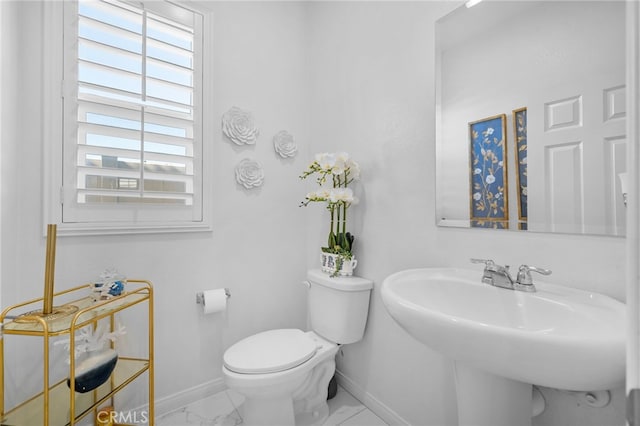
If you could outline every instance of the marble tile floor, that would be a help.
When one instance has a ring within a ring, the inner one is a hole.
[[[242,402],[242,397],[233,391],[227,390],[198,401],[157,418],[155,422],[156,426],[237,426],[242,425],[242,419],[237,409]],[[358,400],[339,386],[337,394],[334,398],[328,401],[329,409],[329,417],[323,426],[388,426],[385,422],[368,409]]]

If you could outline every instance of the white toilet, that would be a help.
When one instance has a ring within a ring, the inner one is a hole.
[[[352,343],[362,339],[367,319],[370,294],[373,285],[371,281],[357,277],[332,277],[318,270],[310,270],[307,275],[309,320],[312,331],[306,332],[296,329],[282,329],[265,331],[241,340],[226,350],[224,357],[223,375],[227,387],[246,397],[240,412],[246,426],[260,425],[283,426],[322,424],[328,416],[327,395],[329,382],[335,371],[335,355],[340,344]]]

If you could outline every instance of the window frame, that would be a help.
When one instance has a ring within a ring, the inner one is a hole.
[[[57,223],[58,235],[92,235],[211,231],[212,197],[212,147],[213,125],[210,119],[213,111],[213,71],[212,54],[213,18],[210,10],[186,2],[172,1],[175,5],[197,12],[203,16],[202,89],[200,93],[202,100],[202,124],[200,128],[200,141],[201,149],[200,158],[194,157],[194,161],[200,161],[200,174],[194,177],[194,186],[200,189],[201,202],[199,207],[202,220],[172,220],[168,217],[149,221],[137,221],[133,220],[114,222],[95,220],[84,222],[76,222],[64,221],[64,210],[65,191],[75,193],[75,188],[70,188],[65,181],[64,164],[65,159],[64,110],[63,94],[65,93],[64,80],[64,9],[64,2],[44,2],[43,39],[43,59],[47,72],[43,72],[43,199],[44,207],[43,234],[48,223]],[[171,210],[170,205],[153,207],[158,212]],[[75,167],[67,157],[68,167]],[[115,206],[106,204],[105,208],[112,208]]]

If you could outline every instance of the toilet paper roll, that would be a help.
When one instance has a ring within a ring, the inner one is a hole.
[[[227,301],[227,296],[224,288],[222,289],[217,289],[207,290],[203,292],[203,313],[208,314],[224,312],[226,311]]]

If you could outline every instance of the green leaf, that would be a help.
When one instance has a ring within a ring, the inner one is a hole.
[[[341,245],[345,250],[350,251],[351,251],[351,245],[349,240],[345,234],[343,234],[343,240]]]
[[[331,248],[335,247],[337,245],[335,233],[334,235],[333,231],[330,231],[328,239],[328,247]]]

